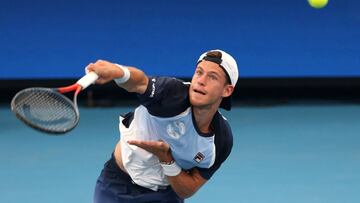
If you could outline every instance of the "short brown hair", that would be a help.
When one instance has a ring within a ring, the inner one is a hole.
[[[219,51],[209,51],[208,53],[207,51],[205,58],[204,56],[204,60],[213,62],[217,64],[221,67],[225,74],[226,80],[226,84],[231,84],[230,76],[229,76],[227,72],[224,68],[224,67],[221,66],[222,58],[222,53]]]

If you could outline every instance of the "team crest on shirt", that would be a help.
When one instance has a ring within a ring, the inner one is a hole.
[[[167,125],[167,134],[172,137],[176,139],[178,139],[183,135],[185,134],[186,130],[186,128],[184,122],[180,121],[175,121]]]
[[[199,163],[206,157],[200,152],[198,152],[194,158],[193,160],[198,163]]]

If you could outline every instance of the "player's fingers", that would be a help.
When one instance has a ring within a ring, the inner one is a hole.
[[[89,70],[89,66],[92,64],[87,65],[84,69],[85,71],[85,74],[89,74],[87,73],[94,71],[90,69]]]
[[[157,143],[152,141],[148,141],[134,140],[129,140],[128,142],[129,144],[137,146],[146,150],[149,150],[158,148]]]
[[[129,140],[128,143],[139,147],[149,151],[156,152],[154,151],[161,152],[165,152],[169,150],[169,146],[166,142],[160,141],[145,141],[133,140]]]
[[[95,67],[93,63],[88,64],[85,68],[85,71],[89,71],[85,73],[87,73],[93,71],[95,71]]]
[[[108,62],[104,60],[99,59],[99,61],[98,59],[95,63],[95,65],[100,66],[105,66],[110,62]]]
[[[128,143],[134,145],[141,147],[141,146],[145,147],[146,146],[150,146],[153,144],[149,141],[134,140],[129,140]]]
[[[107,82],[103,79],[99,78],[100,79],[96,80],[96,84],[101,84],[99,85],[104,84]]]
[[[88,64],[85,68],[85,73],[88,74],[90,72],[96,72],[94,73],[98,74],[99,78],[93,83],[100,84],[104,84],[108,81],[105,81],[101,74],[99,74],[99,72],[97,70],[96,66],[92,63]]]
[[[154,153],[154,148],[151,146],[148,145],[150,144],[143,141],[131,140],[129,140],[128,143],[135,146],[139,147],[151,153]]]
[[[139,146],[140,148],[141,143],[140,145],[140,141],[134,140],[130,140],[126,142],[132,145]]]

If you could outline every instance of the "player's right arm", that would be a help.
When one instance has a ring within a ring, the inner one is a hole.
[[[94,63],[90,63],[87,67],[88,71],[93,71],[99,75],[99,79],[95,82],[98,84],[104,84],[114,79],[121,78],[125,75],[124,71],[119,66],[113,63],[103,60],[99,60]],[[130,73],[130,78],[125,83],[119,84],[118,85],[123,88],[129,92],[135,92],[141,94],[145,93],[146,90],[148,85],[148,78],[143,71],[140,70],[134,67],[130,67],[126,66],[128,69]]]

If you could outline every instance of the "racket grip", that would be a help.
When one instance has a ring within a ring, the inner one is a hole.
[[[94,72],[90,72],[77,81],[77,85],[78,84],[83,88],[81,89],[85,89],[86,88],[97,80],[99,76]]]

